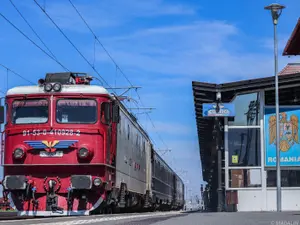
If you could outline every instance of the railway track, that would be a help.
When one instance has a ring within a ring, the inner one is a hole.
[[[16,220],[31,219],[38,218],[36,219],[45,218],[69,218],[74,217],[72,218],[81,217],[87,217],[85,216],[65,216],[55,217],[47,216],[43,217],[25,216],[19,216],[18,217],[17,212],[11,211],[7,212],[3,211],[1,212],[0,210],[0,221],[7,220]],[[147,212],[142,212],[136,213],[138,212],[124,213],[106,214],[89,215],[92,217],[99,216],[113,216],[111,217],[126,215],[130,216],[131,215],[139,215],[144,214],[146,215],[150,213],[156,214],[154,213],[175,213],[173,212],[182,213],[188,213],[192,211],[188,210],[185,210],[187,211],[181,210],[183,211],[171,211],[163,212],[165,211]],[[193,210],[196,211],[198,210]]]
[[[25,219],[34,218],[32,217],[21,217],[17,216],[17,212],[13,211],[9,211],[9,212],[2,211],[1,213],[0,211],[0,221],[3,220],[12,220]]]

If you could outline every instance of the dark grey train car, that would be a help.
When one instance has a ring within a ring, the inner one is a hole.
[[[176,209],[180,209],[183,208],[184,204],[184,196],[185,198],[184,193],[185,187],[183,182],[181,178],[176,174],[175,173],[176,185],[176,192],[175,197],[176,195],[175,202],[175,207]]]
[[[171,169],[163,159],[153,150],[152,151],[152,158],[153,156],[152,165],[152,194],[153,202],[156,202],[157,204],[168,205],[172,206],[171,205],[173,198],[174,183],[173,178],[173,172]]]
[[[157,153],[152,148],[152,196],[153,202],[165,208],[179,209],[183,208],[184,202],[184,184],[180,178]]]

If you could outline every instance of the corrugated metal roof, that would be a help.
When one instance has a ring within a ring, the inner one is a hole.
[[[293,74],[300,73],[300,63],[289,63],[277,74],[280,75],[288,75]]]

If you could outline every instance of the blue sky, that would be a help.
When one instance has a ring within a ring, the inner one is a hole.
[[[73,2],[133,84],[142,87],[139,91],[144,106],[157,108],[150,114],[155,126],[155,130],[144,114],[138,114],[139,119],[160,148],[166,149],[156,132],[160,134],[166,144],[173,151],[162,156],[176,169],[189,171],[182,178],[190,181],[189,185],[193,193],[198,194],[202,182],[200,161],[191,83],[193,80],[218,83],[273,75],[273,31],[270,13],[262,8],[272,2],[255,0],[242,2],[235,0],[228,1],[138,0],[111,0],[93,1],[75,0]],[[88,59],[111,86],[128,86],[127,82],[114,66],[99,44],[94,45],[94,39],[67,0],[39,0],[39,2]],[[47,72],[64,71],[61,67],[38,49],[0,17],[1,34],[0,39],[0,62],[35,82]],[[97,76],[88,65],[31,0],[19,1],[13,1],[58,59],[70,70],[86,72]],[[300,2],[289,0],[281,2],[287,6],[280,19],[278,29],[280,54],[299,17]],[[3,0],[0,12],[8,18],[41,46],[42,45],[15,10],[8,0]],[[8,83],[5,69],[0,69],[0,74],[3,78],[0,87],[4,91],[8,88],[19,85],[27,85],[27,82],[9,72]],[[280,70],[288,62],[299,61],[299,58],[279,57]],[[133,90],[130,94],[135,100],[139,99]]]

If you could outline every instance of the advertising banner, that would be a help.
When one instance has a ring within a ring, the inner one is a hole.
[[[300,154],[299,131],[300,106],[281,106],[279,111],[280,111],[279,119],[280,133],[280,139],[279,143],[280,151],[280,166],[300,166]],[[275,107],[266,107],[265,110],[264,122],[265,140],[265,166],[276,167],[276,112]]]

